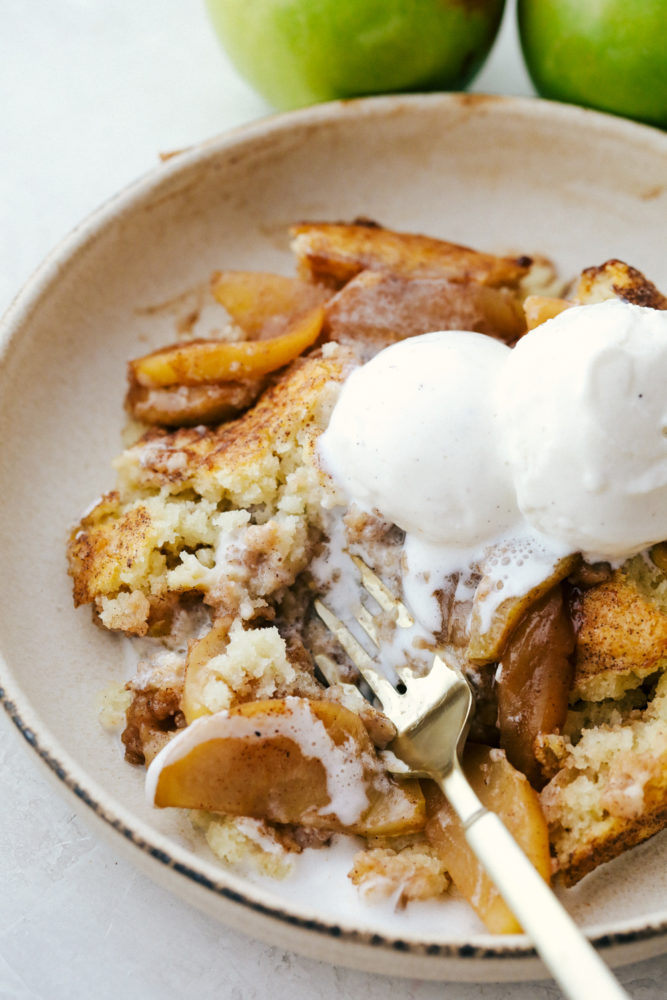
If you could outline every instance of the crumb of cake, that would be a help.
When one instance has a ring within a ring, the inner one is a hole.
[[[166,649],[158,645],[152,649],[150,654],[139,658],[137,666],[137,672],[127,686],[133,692],[148,692],[169,689],[181,691],[184,681],[186,657],[183,651]]]
[[[296,672],[288,659],[285,642],[275,627],[244,630],[240,622],[235,621],[230,631],[228,645],[225,652],[212,658],[207,665],[207,678],[203,687],[203,703],[210,712],[217,712],[228,708],[238,701],[262,700],[275,696],[278,690],[282,691],[296,678]]]
[[[223,711],[245,702],[296,695],[302,697],[320,697],[321,686],[314,676],[313,662],[298,635],[280,622],[285,634],[275,625],[247,627],[238,618],[230,622],[219,618],[200,639],[190,644],[185,662],[185,677],[182,706],[186,719],[190,722],[202,715]]]
[[[531,263],[527,272],[521,280],[519,286],[522,297],[527,297],[531,295],[540,295],[553,297],[562,295],[565,288],[565,282],[559,275],[552,261],[548,258],[539,254],[531,254]]]
[[[643,553],[630,560],[624,565],[623,570],[627,577],[641,594],[667,616],[667,577],[664,566],[660,567],[653,559],[659,559],[660,551],[664,543],[659,544],[647,553]]]
[[[546,784],[554,777],[563,766],[571,745],[570,740],[562,734],[548,733],[539,733],[535,740],[534,746],[535,758],[540,768],[542,782]]]
[[[120,730],[125,723],[126,712],[132,700],[132,695],[125,685],[111,683],[98,696],[97,700],[98,718],[102,726],[107,730],[113,732]]]
[[[218,859],[231,866],[254,870],[258,873],[276,880],[281,880],[292,874],[293,862],[288,851],[278,837],[276,831],[263,821],[244,817],[222,817],[199,811],[190,813],[194,827],[204,833],[207,844]]]
[[[394,897],[396,907],[401,908],[413,900],[425,900],[439,897],[448,891],[451,881],[436,852],[428,844],[407,845],[399,851],[389,848],[371,848],[356,855],[353,866],[348,876],[366,899],[376,900]]]
[[[150,603],[144,594],[138,591],[132,592],[121,592],[114,598],[110,598],[105,595],[101,597],[97,606],[100,622],[107,628],[111,630],[119,630],[131,635],[144,636],[148,630],[148,620],[150,613]]]

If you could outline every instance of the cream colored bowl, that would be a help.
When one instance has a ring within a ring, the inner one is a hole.
[[[488,250],[548,253],[567,275],[611,257],[626,259],[666,288],[667,135],[611,117],[533,100],[434,95],[337,103],[265,120],[180,155],[113,199],[65,240],[22,292],[3,321],[0,378],[0,456],[4,499],[1,522],[0,641],[4,661],[0,678],[6,709],[63,788],[74,795],[85,813],[142,867],[177,893],[250,935],[336,963],[407,976],[480,980],[531,978],[542,972],[524,937],[490,937],[460,901],[394,913],[387,908],[359,905],[345,878],[345,857],[323,852],[298,879],[266,885],[221,869],[179,816],[146,807],[141,772],[124,763],[118,741],[101,730],[95,700],[107,683],[125,677],[123,643],[93,626],[88,608],[74,612],[63,554],[68,528],[90,501],[114,482],[110,461],[119,448],[126,360],[174,337],[174,322],[188,298],[178,298],[221,267],[293,271],[285,230],[292,220],[373,218],[390,226],[440,236]],[[664,833],[593,874],[563,896],[567,905],[613,964],[667,951],[667,839]]]

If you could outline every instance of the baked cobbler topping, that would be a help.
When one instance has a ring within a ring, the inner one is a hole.
[[[320,593],[335,608],[349,607],[359,587],[350,555],[359,555],[416,614],[414,628],[397,631],[390,614],[379,622],[388,670],[406,659],[427,669],[434,649],[444,645],[458,658],[476,693],[476,713],[462,763],[481,800],[498,812],[546,878],[552,869],[568,885],[667,824],[667,503],[667,413],[661,400],[667,357],[667,299],[639,272],[616,259],[590,269],[562,296],[554,270],[544,258],[494,256],[428,237],[398,233],[359,219],[353,224],[303,223],[291,229],[299,277],[226,271],[213,275],[207,309],[221,312],[214,338],[183,339],[130,362],[126,406],[141,435],[117,457],[117,485],[89,509],[72,533],[68,553],[76,605],[91,604],[96,625],[128,635],[138,667],[123,691],[105,695],[105,724],[124,712],[126,760],[148,767],[147,795],[156,806],[188,808],[212,851],[226,863],[285,878],[296,855],[342,836],[359,837],[360,853],[349,876],[367,900],[390,895],[400,907],[412,900],[445,897],[453,883],[493,931],[515,930],[509,913],[470,855],[456,818],[435,786],[405,776],[391,749],[393,724],[362,695],[355,668],[310,608]],[[314,665],[315,654],[329,657],[337,682],[327,684]]]

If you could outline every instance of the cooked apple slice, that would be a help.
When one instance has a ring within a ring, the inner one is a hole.
[[[563,597],[561,586],[556,586],[533,605],[512,634],[502,655],[496,688],[498,701],[498,723],[501,744],[513,766],[519,769],[537,788],[544,784],[541,770],[535,755],[535,740],[541,734],[559,733],[566,720],[574,669],[575,634],[570,614]]]
[[[653,546],[650,551],[650,558],[660,571],[667,574],[667,542],[660,542]]]
[[[148,798],[160,807],[173,806],[206,810],[363,835],[390,836],[419,832],[425,824],[425,803],[417,780],[398,781],[388,776],[377,757],[363,723],[357,715],[337,703],[292,697],[241,704],[225,713],[201,717],[172,739],[151,765],[147,778]]]
[[[194,386],[179,385],[155,388],[151,388],[131,383],[125,398],[125,408],[135,419],[146,424],[173,427],[196,426],[202,424],[221,423],[237,416],[252,405],[266,386],[267,377],[261,376],[255,378]]]
[[[344,286],[326,305],[325,333],[333,340],[351,341],[366,340],[380,348],[398,340],[436,330],[470,330],[488,334],[513,343],[525,330],[524,313],[514,293],[505,288],[497,289],[475,282],[464,283],[437,276],[406,276],[378,271],[364,270]]]
[[[528,332],[547,321],[576,304],[563,299],[539,295],[528,295],[523,303]]]
[[[467,653],[468,658],[479,664],[496,662],[500,658],[511,634],[528,610],[545,594],[572,573],[581,560],[579,554],[572,554],[561,559],[544,574],[544,578],[525,593],[511,595],[503,598],[502,565],[496,558],[495,567],[490,567],[476,588],[471,615],[470,638]]]
[[[322,327],[324,312],[323,306],[316,306],[293,323],[288,332],[268,340],[233,342],[209,340],[198,340],[163,348],[129,363],[130,384],[152,387],[176,385],[194,386],[260,376],[287,365],[317,340]]]
[[[302,223],[291,226],[292,248],[297,258],[300,274],[316,282],[325,282],[333,287],[340,287],[364,269],[378,270],[401,275],[439,276],[454,281],[467,282],[474,281],[495,287],[515,287],[528,272],[531,262],[529,258],[500,257],[435,238],[390,230],[366,219],[352,223]]]
[[[483,804],[500,817],[545,881],[550,881],[551,864],[547,824],[541,809],[539,798],[524,776],[510,765],[502,751],[468,743],[463,758],[463,766],[466,776]],[[473,907],[492,933],[519,933],[522,929],[490,879],[485,873],[465,838],[463,826],[452,808],[434,783],[424,782],[428,819],[425,832],[427,839],[437,851],[457,888]]]
[[[264,339],[281,335],[294,320],[318,305],[322,305],[332,294],[322,286],[302,281],[297,278],[270,273],[241,271],[223,271],[214,273],[211,280],[211,291],[218,302],[223,306],[235,323],[243,329],[249,340]]]
[[[226,650],[229,642],[230,622],[223,618],[213,623],[212,628],[200,638],[190,642],[187,655],[182,703],[182,710],[188,725],[201,716],[210,715],[211,711],[206,707],[204,686],[208,677],[207,666],[212,659]]]

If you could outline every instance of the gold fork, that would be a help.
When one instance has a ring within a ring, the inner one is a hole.
[[[457,664],[450,663],[444,651],[435,656],[430,671],[421,677],[409,665],[396,669],[403,689],[398,690],[350,630],[325,604],[318,600],[313,604],[319,616],[343,647],[379,701],[385,714],[397,727],[397,734],[389,749],[406,764],[411,775],[435,780],[461,820],[468,843],[532,942],[543,961],[566,996],[574,1000],[590,1000],[591,996],[606,1000],[628,1000],[628,996],[505,827],[499,817],[484,807],[463,774],[459,757],[468,732],[473,706],[472,691]],[[392,614],[398,628],[411,628],[415,622],[409,610],[359,557],[351,556],[361,575],[361,585],[383,610]],[[381,645],[378,623],[367,607],[361,604],[353,616],[377,649]],[[329,658],[320,654],[314,658],[328,682],[336,681]]]

